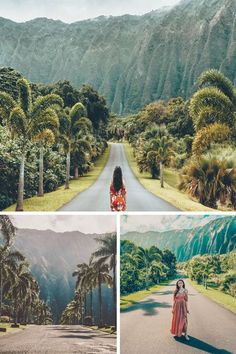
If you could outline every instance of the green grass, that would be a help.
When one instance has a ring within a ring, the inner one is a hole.
[[[96,162],[93,168],[89,173],[82,177],[77,180],[70,180],[70,189],[66,190],[63,185],[55,191],[45,194],[44,197],[37,197],[37,196],[24,200],[24,211],[55,211],[62,207],[62,206],[70,201],[78,194],[84,191],[90,187],[97,179],[103,170],[108,160],[110,152],[111,145],[109,145],[102,157]],[[9,207],[4,210],[6,211],[15,211],[16,204],[14,204]]]
[[[197,291],[206,296],[215,302],[219,304],[228,309],[234,313],[236,313],[236,299],[233,297],[221,291],[214,288],[208,287],[208,289],[204,289],[206,288],[202,285],[197,284],[196,282],[189,279],[189,281]]]
[[[21,324],[19,328],[13,328],[9,327],[11,326],[11,323],[0,323],[0,327],[2,328],[6,328],[8,330],[5,332],[0,332],[0,336],[5,335],[10,333],[14,333],[25,329],[26,327],[27,326],[22,326]]]
[[[102,327],[94,326],[90,326],[88,327],[94,330],[98,330],[109,334],[116,334],[116,331],[113,330],[113,327]]]
[[[143,290],[132,293],[128,295],[121,296],[120,301],[120,310],[123,311],[134,305],[148,296],[156,292],[157,292],[164,287],[169,284],[171,280],[167,280],[165,281],[164,281],[159,284],[149,288],[148,290]]]
[[[196,201],[192,199],[186,194],[178,190],[176,186],[177,186],[179,179],[178,172],[173,170],[167,169],[164,172],[164,188],[160,188],[160,181],[152,178],[148,172],[140,173],[137,164],[133,155],[133,150],[131,146],[127,143],[124,144],[127,158],[130,166],[133,172],[143,186],[149,191],[155,195],[165,200],[179,209],[183,211],[205,211],[207,212],[216,210],[204,206]]]

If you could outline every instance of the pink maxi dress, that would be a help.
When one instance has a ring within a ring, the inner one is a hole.
[[[173,316],[172,319],[171,332],[174,336],[181,337],[182,333],[186,333],[187,325],[187,307],[188,295],[186,291],[182,293],[177,293],[177,294],[174,298]]]

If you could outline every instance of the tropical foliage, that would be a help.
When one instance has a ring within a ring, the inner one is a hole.
[[[107,234],[102,238],[98,238],[97,240],[101,245],[91,256],[89,263],[82,263],[77,265],[77,269],[72,273],[76,278],[75,297],[67,306],[63,312],[61,319],[61,324],[77,324],[92,325],[96,324],[100,327],[105,325],[103,317],[104,309],[103,295],[104,287],[113,287],[113,311],[114,313],[112,326],[116,326],[116,248],[116,233]],[[97,321],[96,320],[94,310],[94,297],[97,293],[99,308],[99,313]]]
[[[24,255],[23,255],[14,248],[15,230],[8,216],[2,215],[0,217],[0,229],[1,233],[0,246],[0,323],[1,321],[1,316],[11,318],[14,323],[21,323],[48,324],[52,322],[52,318],[50,310],[46,303],[40,298],[40,288],[38,283],[31,272],[29,265]]]
[[[120,280],[121,294],[124,295],[143,289],[147,289],[151,286],[157,284],[162,280],[168,279],[175,274],[176,268],[176,257],[171,251],[167,250],[162,251],[155,246],[146,249],[137,246],[133,243],[127,240],[123,240],[121,243],[121,271]]]
[[[211,255],[195,256],[189,261],[183,264],[182,263],[182,267],[190,278],[200,284],[204,285],[206,289],[210,287],[220,290],[236,298],[236,252],[232,252],[228,254],[219,255],[217,254]]]
[[[65,182],[65,188],[69,188],[69,180],[73,174],[75,179],[91,170],[95,161],[104,153],[107,146],[106,126],[108,121],[109,115],[105,100],[91,86],[84,86],[79,90],[75,89],[68,81],[61,81],[52,85],[41,85],[31,84],[18,72],[10,68],[1,68],[0,73],[0,205],[1,210],[17,201],[16,210],[23,211],[23,199],[36,195],[42,197],[44,193],[55,190]]]

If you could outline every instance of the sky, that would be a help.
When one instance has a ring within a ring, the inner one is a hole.
[[[148,215],[138,216],[130,215],[128,216],[122,216],[121,223],[121,234],[124,234],[128,232],[136,231],[143,233],[147,231],[157,231],[162,232],[171,230],[184,229],[190,229],[195,227],[202,226],[215,219],[220,217],[224,217],[224,215],[196,215],[192,216],[178,215]]]
[[[83,233],[92,233],[103,234],[109,232],[116,232],[116,217],[112,215],[51,215],[19,215],[19,214],[10,217],[14,226],[18,228],[25,228],[30,229],[45,230],[49,229],[58,232],[79,231]]]
[[[172,6],[178,3],[181,0],[39,0],[0,0],[0,17],[8,18],[17,22],[23,22],[39,17],[45,17],[54,19],[58,19],[64,22],[69,23],[85,19],[97,17],[101,15],[109,16],[110,15],[116,16],[126,14],[143,14],[165,6]]]

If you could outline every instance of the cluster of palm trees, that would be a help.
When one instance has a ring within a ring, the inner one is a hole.
[[[77,270],[72,274],[77,278],[76,283],[76,287],[74,299],[68,304],[61,317],[61,323],[66,324],[76,324],[81,323],[90,325],[94,324],[94,291],[96,288],[98,293],[99,315],[98,324],[100,328],[104,325],[103,316],[104,309],[103,296],[103,284],[113,289],[113,301],[114,317],[115,319],[116,307],[116,257],[117,251],[116,240],[116,236],[115,232],[110,234],[106,234],[103,238],[98,238],[97,240],[101,245],[99,249],[92,253],[89,263],[82,263],[77,265]]]
[[[14,322],[26,323],[47,324],[52,322],[51,315],[49,308],[40,298],[40,290],[39,285],[33,276],[29,268],[29,265],[24,256],[18,251],[13,249],[15,234],[15,229],[8,216],[2,215],[0,217],[0,228],[2,241],[0,244],[0,322],[3,315],[8,317],[14,320]]]
[[[3,123],[9,133],[9,138],[16,142],[20,153],[20,165],[17,202],[16,207],[16,211],[23,211],[25,165],[27,161],[27,157],[33,146],[38,147],[39,153],[39,168],[38,197],[44,196],[44,151],[46,147],[56,144],[62,149],[66,156],[66,170],[65,189],[69,188],[71,161],[71,155],[73,154],[75,169],[75,178],[78,178],[78,167],[77,162],[79,154],[86,154],[89,160],[92,156],[92,151],[94,144],[94,139],[92,123],[87,117],[87,113],[85,107],[79,102],[75,104],[72,108],[64,107],[64,103],[61,97],[55,94],[48,94],[44,96],[40,96],[34,101],[32,97],[31,87],[29,83],[26,79],[22,78],[17,81],[18,100],[14,100],[9,93],[4,92],[0,92],[0,108],[3,119]]]

